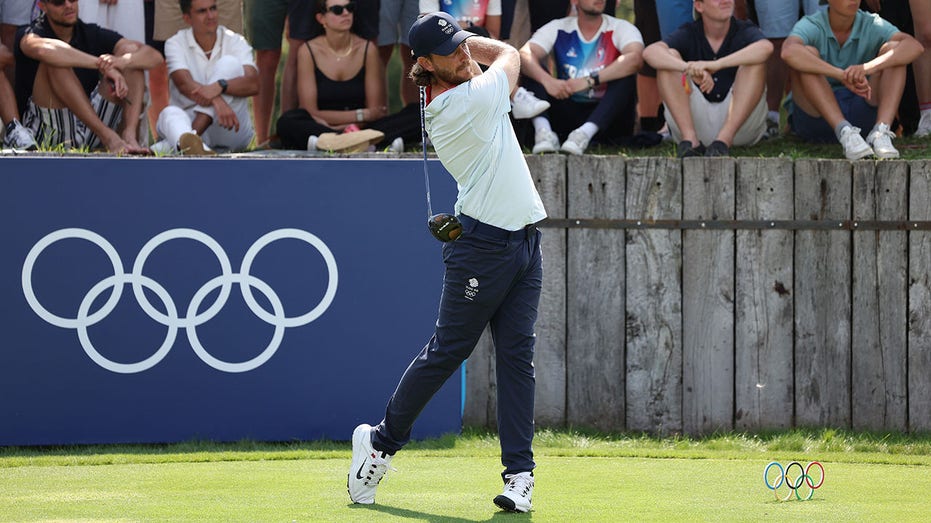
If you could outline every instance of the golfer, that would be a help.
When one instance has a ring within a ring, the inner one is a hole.
[[[534,331],[542,285],[541,234],[534,224],[547,217],[509,119],[510,95],[517,87],[520,64],[518,51],[505,43],[463,31],[452,17],[439,11],[419,18],[410,29],[409,42],[416,60],[409,75],[417,84],[426,87],[425,124],[437,155],[460,186],[455,211],[463,227],[458,239],[443,244],[445,273],[435,334],[408,367],[388,403],[384,420],[375,427],[360,424],[353,433],[353,458],[348,477],[348,491],[352,502],[372,504],[378,484],[389,467],[393,455],[409,442],[412,425],[430,399],[472,352],[486,326],[490,325],[496,353],[498,428],[502,455],[504,492],[493,499],[495,504],[507,511],[528,512],[531,508],[534,463],[532,448],[534,429]],[[489,66],[483,74],[477,63]]]

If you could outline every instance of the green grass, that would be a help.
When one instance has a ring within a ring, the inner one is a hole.
[[[931,475],[931,437],[821,430],[754,435],[725,434],[699,439],[679,437],[662,439],[641,435],[609,435],[578,431],[540,431],[535,441],[537,468],[533,513],[524,515],[498,513],[490,500],[501,489],[497,439],[493,434],[477,431],[414,443],[399,454],[378,493],[378,505],[367,507],[350,505],[344,487],[350,454],[348,442],[234,443],[187,442],[182,444],[20,448],[0,448],[0,521],[312,521],[639,521],[875,520],[921,521],[931,512],[927,478]],[[764,465],[774,459],[782,462],[820,460],[826,468],[826,482],[810,501],[777,502],[761,480]]]

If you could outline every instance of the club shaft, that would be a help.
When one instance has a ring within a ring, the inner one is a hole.
[[[426,190],[427,212],[427,218],[433,217],[428,167],[427,158],[427,153],[426,149],[427,145],[427,135],[425,125],[426,88],[423,86],[419,86],[420,98],[420,119],[422,135],[423,163],[425,186]]]

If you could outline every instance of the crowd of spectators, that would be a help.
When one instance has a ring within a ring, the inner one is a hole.
[[[615,0],[85,0],[0,0],[0,131],[5,149],[31,150],[41,147],[104,149],[117,153],[206,155],[257,148],[342,151],[380,150],[398,152],[421,141],[419,91],[407,74],[412,62],[407,32],[420,13],[443,10],[472,32],[507,41],[521,50],[521,84],[512,95],[512,116],[523,146],[534,153],[584,154],[591,144],[648,147],[672,139],[679,156],[728,156],[732,146],[746,146],[790,132],[806,142],[838,143],[847,159],[899,157],[892,140],[900,136],[931,137],[931,9],[927,1],[835,0],[633,0],[634,24],[615,16]],[[386,68],[396,50],[403,67],[398,86],[389,85]],[[401,109],[390,114],[388,100],[394,90]],[[283,38],[288,44],[287,59],[281,64]]]

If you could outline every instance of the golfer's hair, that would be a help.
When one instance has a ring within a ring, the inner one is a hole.
[[[183,14],[190,14],[192,0],[179,0],[180,9]]]
[[[417,62],[415,62],[410,69],[409,76],[416,86],[431,86],[434,77],[433,73],[424,68]]]

